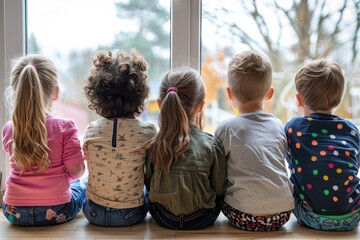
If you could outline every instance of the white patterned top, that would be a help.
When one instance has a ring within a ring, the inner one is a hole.
[[[144,204],[144,165],[146,154],[145,143],[156,135],[157,131],[155,125],[144,122],[138,119],[126,119],[120,118],[116,120],[110,120],[105,118],[101,118],[92,122],[88,125],[84,136],[83,147],[88,166],[89,176],[87,191],[87,197],[94,202],[103,206],[117,209],[138,207]]]

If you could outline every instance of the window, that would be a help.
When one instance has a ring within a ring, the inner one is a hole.
[[[98,117],[94,112],[88,110],[86,99],[82,91],[83,82],[87,75],[92,63],[91,59],[98,50],[108,50],[119,49],[127,51],[134,47],[150,62],[149,75],[152,95],[156,96],[159,80],[162,74],[170,68],[170,1],[149,1],[135,0],[129,1],[109,0],[105,1],[99,0],[79,0],[75,1],[67,0],[59,1],[37,0],[27,0],[27,53],[39,53],[50,57],[56,64],[59,74],[60,82],[64,95],[63,100],[56,102],[54,110],[57,116],[72,118],[76,121],[81,135],[85,129],[88,123]],[[156,114],[152,112],[155,97],[150,97],[148,111],[141,116],[147,120],[157,122]]]
[[[337,110],[338,114],[359,124],[360,102],[360,57],[358,53],[360,49],[359,40],[359,14],[360,6],[359,1],[340,0],[327,5],[325,0],[318,1],[310,0],[278,1],[279,0],[263,1],[225,0],[216,1],[202,0],[202,72],[205,82],[212,86],[217,87],[210,89],[207,101],[215,116],[221,115],[217,112],[226,112],[232,114],[233,110],[224,90],[227,84],[227,66],[230,59],[235,54],[245,50],[252,49],[265,53],[273,64],[273,85],[275,89],[275,96],[265,106],[265,111],[273,113],[285,123],[290,118],[297,114],[294,96],[293,78],[297,70],[309,60],[322,57],[338,62],[344,70],[347,82],[346,91],[343,102]]]

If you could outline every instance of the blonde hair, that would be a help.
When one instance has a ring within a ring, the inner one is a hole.
[[[46,114],[46,109],[48,108],[57,86],[57,72],[54,63],[50,60],[40,55],[33,54],[22,57],[14,62],[11,73],[10,86],[7,91],[7,95],[12,112],[13,150],[12,158],[22,174],[24,171],[42,172],[49,168],[48,149],[47,143]]]
[[[153,141],[152,140],[156,166],[161,170],[168,173],[173,163],[177,160],[179,156],[185,152],[190,142],[189,134],[190,128],[190,123],[193,123],[201,129],[203,129],[204,112],[196,112],[196,107],[204,101],[205,97],[205,91],[202,79],[200,75],[196,70],[186,67],[178,68],[168,71],[163,77],[160,85],[159,96],[161,103],[161,109],[159,119],[159,132]]]
[[[334,108],[340,104],[344,91],[345,79],[341,69],[339,65],[334,62],[330,62],[325,59],[318,59],[311,62],[303,67],[296,73],[294,81],[297,92],[301,95],[305,105],[312,111],[321,110],[329,110]]]
[[[238,100],[243,103],[264,98],[271,86],[272,82],[272,67],[270,62],[267,57],[253,50],[249,50],[236,55],[232,59],[229,64],[228,71],[228,84],[237,99]]]

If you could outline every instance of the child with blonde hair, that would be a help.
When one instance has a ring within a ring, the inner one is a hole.
[[[153,124],[147,123],[138,118],[143,111],[149,92],[147,73],[148,63],[134,48],[130,53],[123,51],[99,51],[93,59],[93,66],[84,87],[86,97],[89,101],[89,108],[96,112],[100,118],[88,124],[84,137],[83,147],[88,165],[89,176],[87,190],[87,197],[84,202],[83,211],[90,223],[102,226],[129,226],[141,222],[146,216],[148,211],[144,194],[144,165],[146,153],[145,143],[155,136],[157,130]]]
[[[334,114],[335,109],[341,101],[344,91],[345,79],[341,69],[337,63],[328,61],[324,59],[317,59],[302,67],[295,76],[296,97],[298,110],[301,116],[292,118],[285,126],[285,130],[288,140],[288,148],[287,159],[291,173],[291,180],[294,186],[295,209],[293,211],[299,223],[311,228],[319,230],[340,231],[347,231],[356,228],[360,219],[360,189],[358,173],[359,164],[360,138],[358,128],[352,123]]]
[[[152,216],[159,225],[166,228],[183,230],[200,229],[212,225],[217,218],[220,212],[219,204],[224,194],[224,183],[226,175],[226,165],[223,148],[220,142],[203,131],[203,110],[205,95],[204,84],[198,72],[191,68],[177,68],[169,71],[163,76],[160,86],[158,104],[160,108],[159,125],[159,133],[151,142],[146,161],[146,186],[150,194],[150,206],[149,210]]]
[[[289,220],[291,211],[294,207],[292,196],[292,187],[288,177],[285,162],[285,157],[287,146],[286,138],[281,121],[271,114],[264,112],[264,101],[271,99],[274,92],[272,85],[272,65],[264,55],[252,50],[240,53],[233,57],[229,64],[228,73],[228,85],[227,90],[228,96],[239,113],[236,117],[224,121],[215,129],[215,134],[223,143],[227,157],[228,185],[222,207],[222,211],[232,225],[243,230],[258,231],[270,231],[277,230]]]
[[[52,61],[40,55],[26,55],[17,60],[13,66],[10,81],[10,86],[7,91],[8,101],[11,108],[11,116],[12,120],[6,123],[2,130],[2,140],[3,148],[10,158],[10,173],[6,181],[6,188],[2,207],[4,215],[12,224],[24,226],[40,226],[57,224],[71,220],[81,209],[82,203],[85,197],[85,186],[80,184],[79,180],[72,181],[82,176],[85,170],[84,157],[78,135],[78,128],[72,120],[55,117],[50,112],[52,103],[58,99],[59,91],[57,71]]]

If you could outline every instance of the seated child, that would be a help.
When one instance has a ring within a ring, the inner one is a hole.
[[[223,198],[226,173],[226,165],[223,147],[219,141],[203,131],[203,110],[205,95],[204,85],[199,73],[192,68],[177,68],[169,71],[164,75],[160,85],[158,104],[160,108],[159,125],[159,133],[151,142],[146,161],[146,186],[150,194],[150,206],[149,210],[152,216],[159,225],[166,228],[184,230],[200,229],[213,225],[220,212],[219,201]]]
[[[285,135],[281,121],[271,114],[264,112],[264,101],[272,97],[274,90],[271,86],[272,82],[272,66],[266,57],[255,51],[245,51],[235,56],[229,63],[228,76],[228,86],[227,90],[228,96],[239,113],[236,117],[224,121],[216,128],[215,135],[222,141],[227,158],[228,184],[222,209],[223,213],[229,220],[230,224],[243,230],[258,231],[270,231],[277,230],[289,220],[294,205],[292,195],[292,187],[287,174],[285,158],[287,144]]]
[[[31,54],[22,57],[15,62],[11,73],[10,86],[7,91],[8,100],[11,108],[11,120],[6,123],[2,131],[2,142],[3,148],[10,158],[10,173],[6,181],[6,186],[2,209],[5,216],[12,224],[24,226],[42,226],[58,224],[71,220],[81,211],[82,203],[85,197],[85,186],[77,179],[82,176],[85,170],[84,157],[78,134],[78,128],[73,120],[60,118],[51,114],[51,108],[54,101],[58,100],[59,90],[57,71],[53,62],[49,59],[37,54]]]
[[[295,208],[294,213],[300,223],[311,228],[321,230],[345,231],[354,229],[360,220],[360,188],[358,175],[360,143],[359,131],[353,123],[334,114],[334,110],[340,103],[343,95],[345,80],[341,68],[337,63],[328,61],[324,59],[318,59],[306,65],[298,71],[295,77],[297,107],[301,116],[293,118],[284,126],[288,140],[288,147],[287,160],[292,173],[291,180],[294,185]]]
[[[156,129],[154,125],[140,120],[136,117],[143,112],[145,101],[149,94],[149,89],[146,71],[148,62],[133,49],[129,54],[122,51],[113,52],[109,51],[99,51],[93,61],[93,66],[84,88],[86,97],[89,101],[89,107],[101,117],[90,123],[85,131],[83,147],[88,166],[89,176],[87,188],[87,197],[84,202],[83,209],[84,214],[91,224],[103,226],[128,226],[141,222],[146,216],[148,211],[144,195],[144,166],[146,150],[145,143],[156,135]]]

